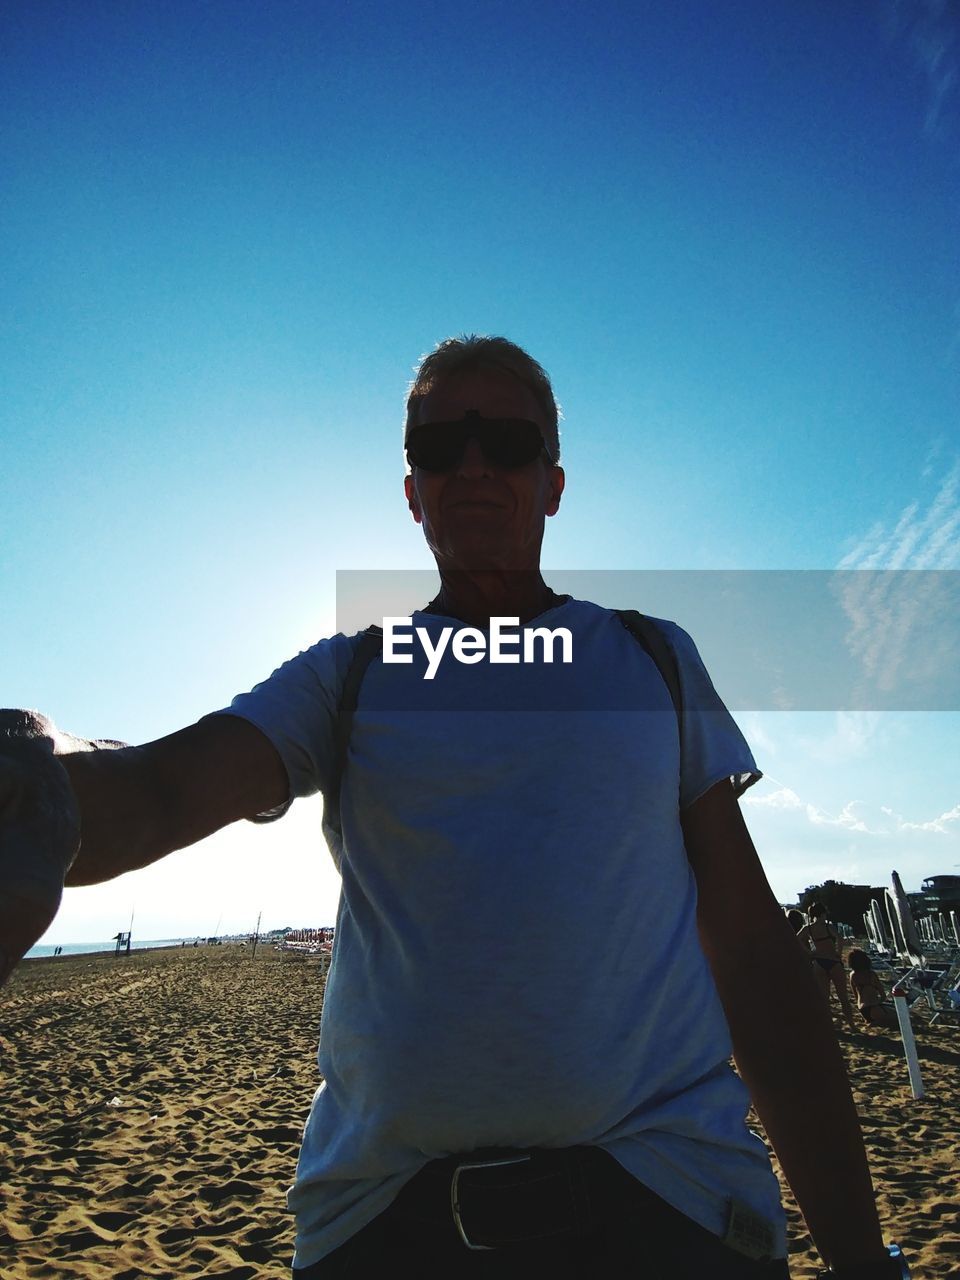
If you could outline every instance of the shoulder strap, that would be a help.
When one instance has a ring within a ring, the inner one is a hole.
[[[382,651],[382,628],[370,625],[362,634],[347,671],[338,708],[335,729],[335,765],[329,793],[325,798],[325,820],[338,834],[342,833],[340,814],[340,794],[360,687],[369,664]],[[682,705],[679,674],[675,656],[661,631],[651,619],[634,610],[616,611],[621,622],[647,653],[657,668],[668,690],[677,716],[678,728],[682,738]]]
[[[360,686],[370,662],[382,651],[382,628],[370,625],[362,634],[346,673],[336,716],[334,773],[329,793],[324,799],[325,809],[324,814],[325,820],[337,833],[341,835],[340,798],[342,780],[346,765],[353,720],[357,704]]]
[[[648,617],[634,610],[617,610],[617,614],[624,626],[645,650],[657,668],[669,692],[677,718],[678,728],[682,740],[683,720],[682,699],[679,672],[675,655],[658,626]]]

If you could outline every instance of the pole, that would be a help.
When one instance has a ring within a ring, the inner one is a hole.
[[[255,956],[259,935],[259,928],[262,915],[262,909],[258,916],[253,943],[253,947],[251,955],[252,960]]]
[[[894,993],[894,1000],[904,1051],[913,1098],[917,1100],[924,1098],[924,1090],[914,1035],[912,1029],[908,1005],[905,996]]]

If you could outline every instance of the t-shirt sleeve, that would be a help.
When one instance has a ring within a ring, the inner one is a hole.
[[[719,781],[728,777],[738,797],[762,776],[744,736],[715,689],[692,638],[676,624],[665,622],[660,625],[676,656],[680,680],[683,722],[682,726],[680,810],[687,808]]]
[[[255,817],[254,821],[271,821],[283,816],[294,799],[327,790],[335,772],[335,731],[337,712],[344,678],[356,645],[356,638],[338,635],[313,646],[287,661],[253,689],[234,698],[229,706],[213,714],[233,715],[247,720],[263,732],[278,752],[286,769],[289,783],[289,799],[283,806]]]

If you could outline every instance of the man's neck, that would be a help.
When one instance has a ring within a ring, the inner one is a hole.
[[[441,572],[441,589],[428,608],[428,612],[456,618],[470,625],[484,629],[488,627],[491,617],[518,617],[522,626],[562,600],[544,582],[539,570],[466,573],[461,571]]]

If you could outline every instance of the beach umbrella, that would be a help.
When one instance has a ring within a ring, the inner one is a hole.
[[[891,877],[893,889],[891,898],[904,943],[904,953],[914,965],[922,966],[924,962],[923,947],[917,933],[907,897],[902,885],[898,872],[894,870]]]
[[[872,946],[879,948],[882,944],[877,933],[872,914],[868,911],[863,913],[863,919],[866,935]]]
[[[887,888],[885,892],[884,903],[889,933],[891,938],[891,945],[893,950],[901,955],[905,953],[906,946],[902,936],[895,906],[892,889]]]
[[[877,942],[879,946],[885,947],[889,936],[885,921],[881,909],[880,904],[876,898],[872,898],[870,902],[870,913],[872,917],[877,934]]]

